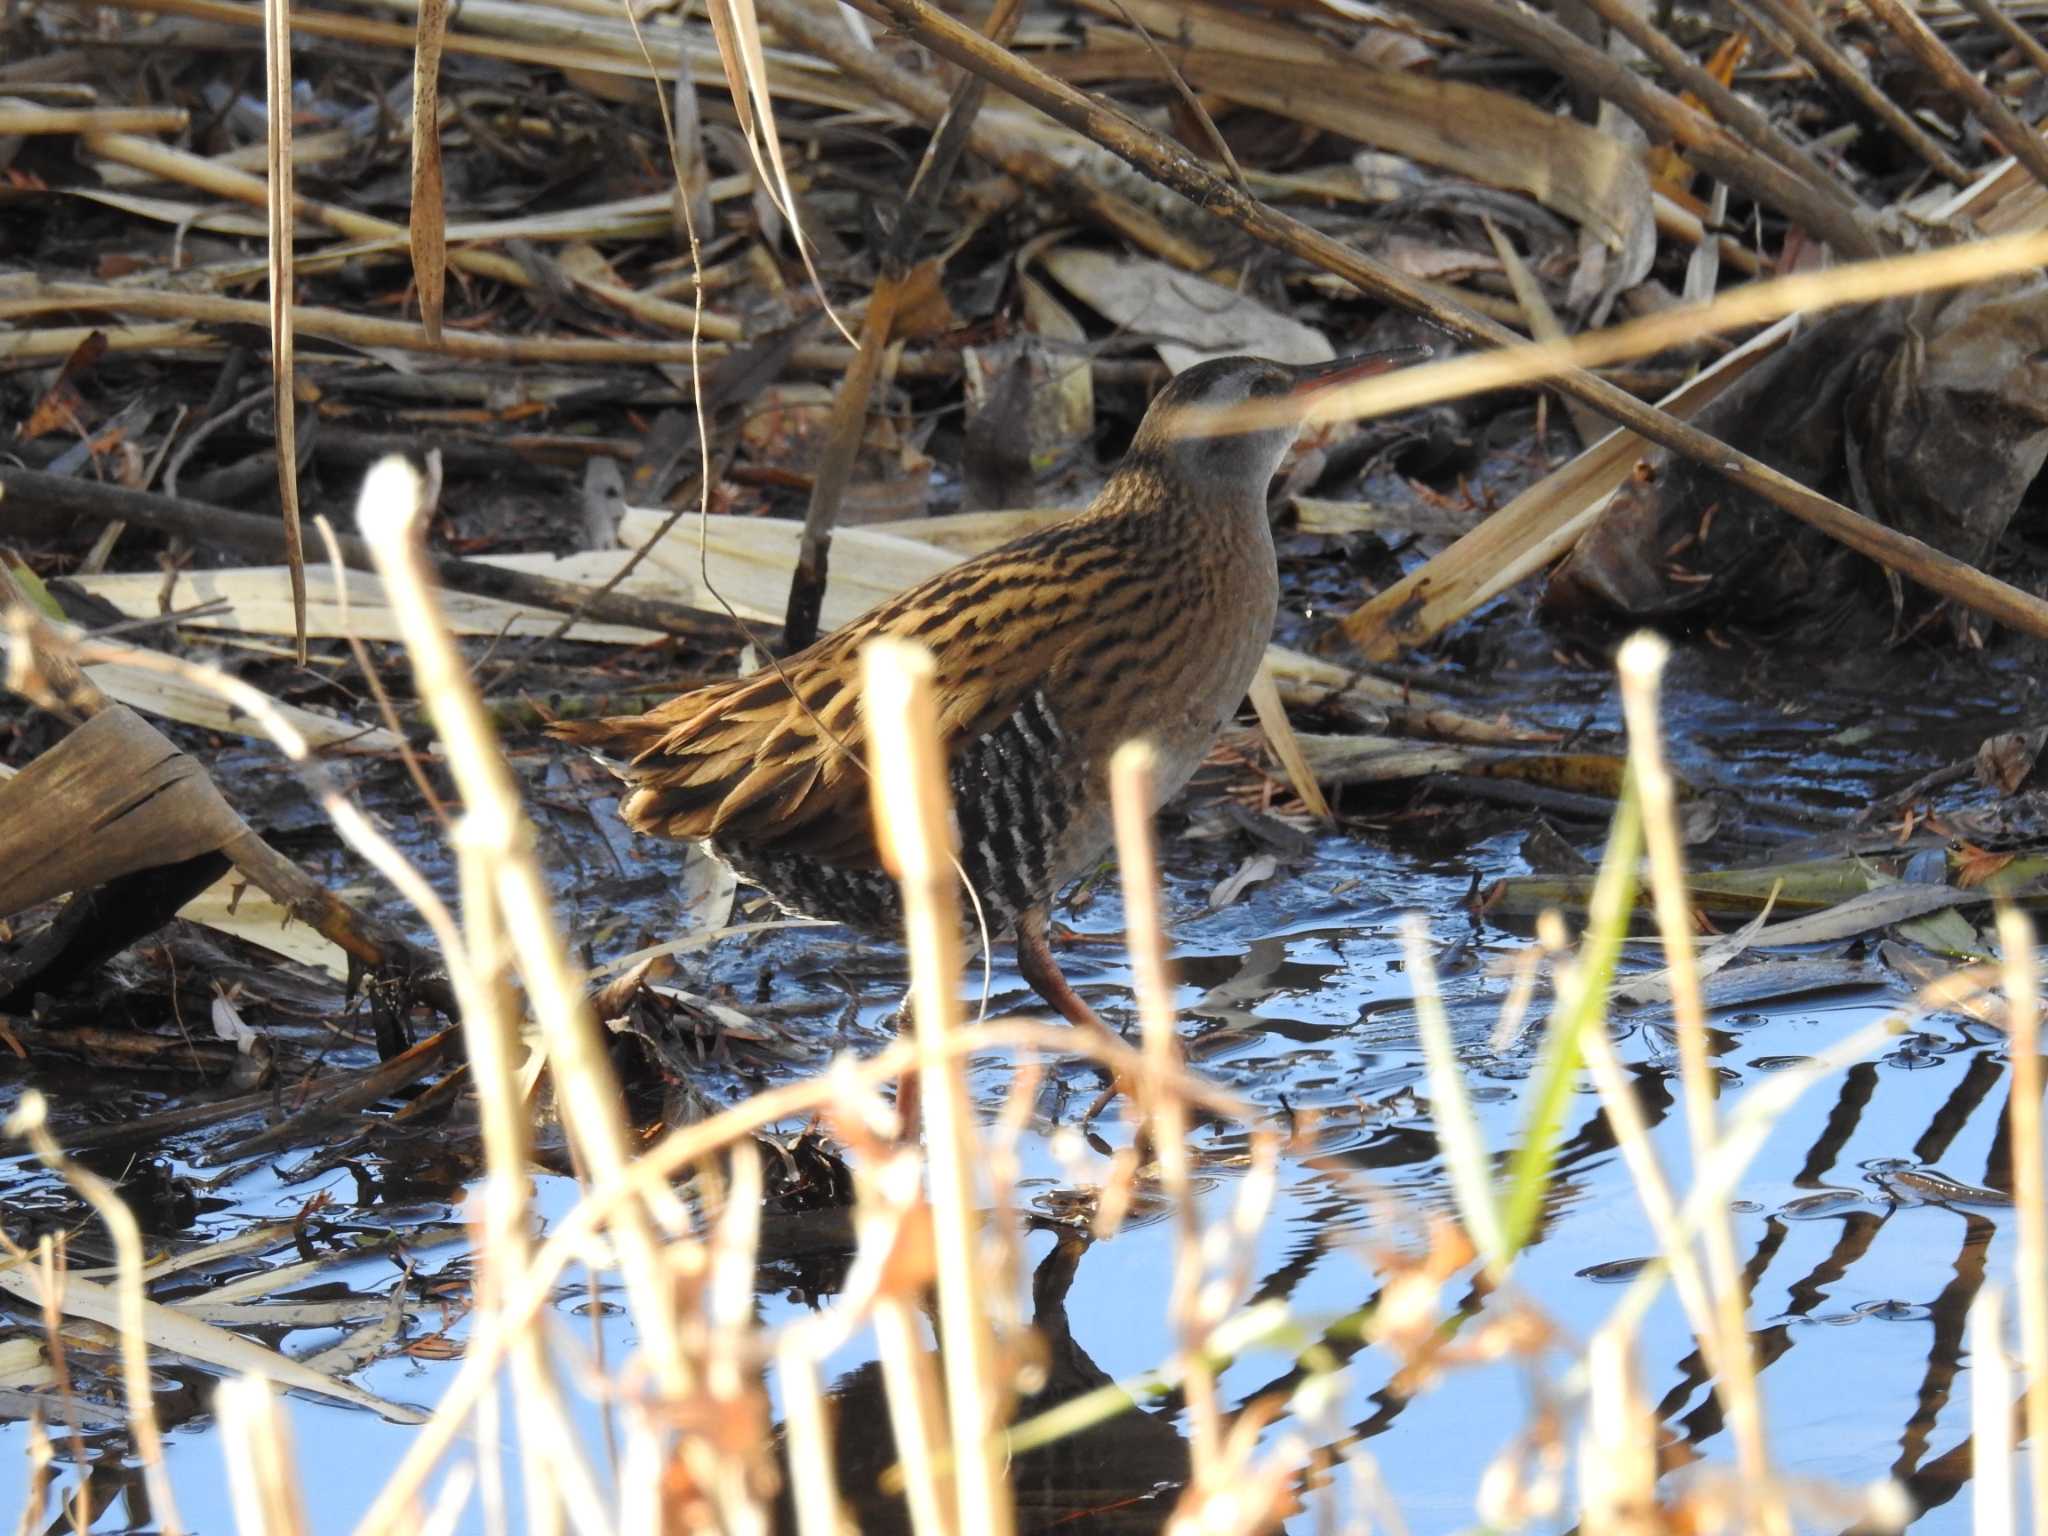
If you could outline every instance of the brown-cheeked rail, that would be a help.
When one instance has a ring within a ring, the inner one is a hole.
[[[684,694],[640,715],[552,724],[554,737],[597,751],[629,786],[620,814],[637,832],[701,842],[785,909],[883,936],[900,931],[900,898],[878,855],[865,770],[857,654],[869,638],[889,634],[929,648],[964,871],[990,935],[1015,934],[1020,974],[1069,1022],[1104,1027],[1063,976],[1046,940],[1052,899],[1100,861],[1113,842],[1108,771],[1114,749],[1135,736],[1153,744],[1155,809],[1183,787],[1245,697],[1273,630],[1279,586],[1267,512],[1267,487],[1318,393],[1426,355],[1413,348],[1296,366],[1242,356],[1202,362],[1178,374],[1152,402],[1126,455],[1088,509],[925,580],[770,668]],[[1234,429],[1229,409],[1248,405],[1259,414],[1249,429]]]

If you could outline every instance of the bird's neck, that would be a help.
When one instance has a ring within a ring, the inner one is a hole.
[[[1119,466],[1090,507],[1088,519],[1114,525],[1134,537],[1198,548],[1211,544],[1225,554],[1252,542],[1269,542],[1264,483],[1256,487],[1222,481],[1195,483],[1186,476],[1169,472],[1156,456],[1135,449]]]

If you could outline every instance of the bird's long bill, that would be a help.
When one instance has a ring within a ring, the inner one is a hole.
[[[1295,431],[1305,423],[1355,417],[1368,413],[1354,406],[1355,386],[1377,375],[1433,356],[1431,347],[1411,345],[1308,364],[1283,364],[1291,379],[1284,393],[1245,400],[1228,406],[1190,408],[1175,425],[1179,434],[1190,436],[1219,436],[1277,429]]]
[[[1433,355],[1433,349],[1425,345],[1412,345],[1338,358],[1326,363],[1295,365],[1295,378],[1287,398],[1297,409],[1303,422],[1356,418],[1371,413],[1372,407],[1359,398],[1362,394],[1370,398],[1372,391],[1351,388],[1360,382],[1410,364],[1425,361]]]
[[[1289,393],[1296,397],[1311,395],[1413,363],[1425,361],[1433,355],[1431,348],[1421,345],[1412,345],[1353,355],[1320,363],[1292,365],[1294,379]]]

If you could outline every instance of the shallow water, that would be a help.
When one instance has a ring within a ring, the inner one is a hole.
[[[1189,1056],[1280,1125],[1313,1126],[1317,1158],[1284,1158],[1272,1211],[1244,1255],[1250,1297],[1283,1300],[1308,1324],[1343,1319],[1381,1291],[1375,1251],[1394,1235],[1360,1194],[1361,1179],[1426,1211],[1450,1214],[1396,928],[1405,911],[1427,914],[1474,1105],[1489,1147],[1503,1153],[1521,1136],[1535,1035],[1498,1049],[1488,1039],[1508,981],[1493,964],[1527,938],[1467,913],[1470,893],[1520,869],[1526,814],[1382,801],[1359,833],[1329,836],[1222,911],[1205,911],[1206,894],[1251,851],[1243,836],[1195,837],[1168,818],[1169,916]],[[1961,1320],[1986,1279],[2010,1275],[2013,1258],[2001,1125],[2010,1081],[2001,1036],[1958,1016],[1938,1015],[1810,1092],[1781,1120],[1742,1185],[1736,1224],[1774,1451],[1789,1472],[1856,1486],[1889,1474],[1907,1482],[1927,1536],[1963,1530],[1968,1517],[1968,1369]],[[1782,814],[1781,840],[1842,822],[1872,799],[1969,752],[2033,690],[2015,668],[1911,655],[1834,672],[1700,651],[1675,663],[1672,758],[1682,773]],[[236,1165],[170,1246],[217,1239],[326,1195],[317,1248],[374,1233],[386,1247],[320,1273],[321,1291],[388,1296],[410,1263],[412,1295],[428,1300],[408,1339],[446,1327],[453,1353],[469,1324],[432,1303],[436,1281],[467,1281],[460,1173],[394,1145],[373,1170],[392,1187],[368,1205],[357,1172],[338,1166],[302,1180],[308,1149]],[[1479,1477],[1530,1420],[1534,1375],[1512,1362],[1453,1369],[1416,1396],[1398,1391],[1388,1354],[1331,1342],[1350,1361],[1339,1397],[1309,1438],[1332,1457],[1370,1456],[1412,1530],[1473,1525]],[[1055,1392],[1139,1377],[1168,1358],[1168,1223],[1142,1221],[1093,1246],[1041,1226],[1025,1241]],[[1655,1244],[1589,1087],[1571,1100],[1556,1187],[1514,1280],[1572,1347],[1597,1329]],[[893,954],[817,929],[719,949],[684,984],[772,1011],[798,1064],[887,1037],[901,976]],[[1018,1466],[1025,1529],[1155,1527],[1186,1473],[1185,1416],[1171,1398]],[[1893,1007],[1908,989],[1875,960],[1865,985],[1726,1009],[1714,1019],[1723,1108]],[[568,925],[614,955],[669,921],[666,879],[619,881],[609,859],[655,874],[671,866],[665,853],[608,844],[573,812],[542,813]],[[348,1528],[413,1432],[356,1409],[295,1397],[290,1404],[315,1529]],[[1644,1323],[1637,1367],[1667,1436],[1665,1463],[1732,1463],[1730,1440],[1683,1317],[1667,1286]],[[1019,1150],[1036,1214],[1055,1218],[1107,1165],[1070,1127],[1094,1093],[1089,1073],[1056,1069]],[[187,1522],[217,1532],[230,1524],[201,1370],[165,1368],[171,1466]],[[1611,730],[1616,712],[1602,673],[1550,667],[1509,679],[1451,667],[1443,679],[1563,725]],[[1654,1009],[1616,1026],[1665,1170],[1683,1188],[1688,1157],[1671,1040]],[[828,1363],[848,1471],[888,1461],[872,1370],[858,1348]],[[92,1530],[144,1529],[152,1523],[117,1434],[83,1433],[105,1501]],[[1207,1216],[1222,1214],[1244,1191],[1244,1129],[1209,1123],[1190,1142]],[[765,1322],[797,1317],[834,1276],[828,1256],[763,1265],[759,1306]],[[352,1377],[374,1394],[429,1407],[452,1375],[451,1361],[393,1356]],[[1115,1018],[1127,1013],[1128,974],[1118,947],[1078,943],[1062,954],[1071,977]],[[1226,1410],[1296,1385],[1298,1361],[1276,1350],[1239,1358],[1220,1378]],[[107,1081],[38,1075],[65,1128],[109,1119]],[[700,1089],[720,1103],[791,1070],[742,1052],[708,1067]],[[0,1192],[18,1218],[68,1208],[39,1172],[0,1164]],[[215,1179],[206,1132],[148,1149],[188,1179]],[[0,1423],[0,1509],[25,1482],[24,1427]],[[1070,919],[1083,936],[1121,930],[1113,886]],[[325,1346],[343,1328],[263,1332],[292,1355]],[[992,1107],[1008,1089],[1007,1064],[979,1064],[975,1090]],[[300,1258],[289,1237],[213,1278]],[[605,1356],[616,1362],[632,1345],[621,1314],[604,1309]],[[566,1327],[587,1337],[590,1298],[579,1291],[558,1302]],[[993,1007],[1023,1007],[1021,986],[999,956]],[[575,1197],[566,1179],[541,1179],[542,1213],[559,1214]],[[864,1529],[897,1528],[886,1502],[862,1501]],[[1566,828],[1581,853],[1597,854],[1598,827]],[[59,1492],[79,1477],[60,1447]],[[1114,1120],[1096,1128],[1109,1145],[1127,1138]],[[81,1228],[79,1264],[100,1246]],[[1476,1301],[1454,1280],[1449,1303]]]

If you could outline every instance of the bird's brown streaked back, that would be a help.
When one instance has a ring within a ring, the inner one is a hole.
[[[695,690],[641,715],[555,723],[549,734],[619,759],[630,789],[620,813],[635,830],[676,838],[709,840],[871,868],[877,861],[867,803],[864,730],[858,703],[858,650],[877,634],[912,639],[931,649],[937,663],[934,685],[948,757],[1010,715],[1085,635],[1076,621],[1130,583],[1129,551],[1105,519],[1091,516],[1045,528],[927,579],[804,650],[749,676]]]

